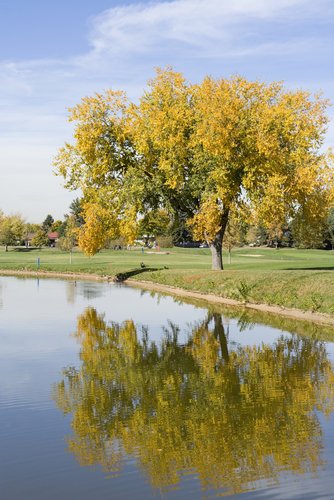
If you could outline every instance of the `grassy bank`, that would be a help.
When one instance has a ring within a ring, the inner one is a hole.
[[[0,269],[36,271],[38,266],[37,261],[38,256],[40,271],[51,271],[61,273],[87,273],[113,277],[120,273],[126,278],[152,282],[204,293],[208,293],[252,303],[263,303],[295,308],[334,315],[334,252],[317,250],[246,248],[235,250],[232,254],[232,263],[228,263],[227,255],[225,255],[225,270],[221,272],[211,271],[211,259],[209,249],[174,249],[159,252],[138,250],[120,251],[105,250],[90,259],[80,252],[74,251],[71,264],[69,254],[55,249],[31,250],[30,251],[11,249],[7,252],[0,248]]]

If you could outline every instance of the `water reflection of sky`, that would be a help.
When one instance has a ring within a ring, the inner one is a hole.
[[[70,334],[75,330],[77,318],[88,307],[93,306],[99,314],[103,314],[106,321],[121,323],[132,318],[137,326],[148,326],[150,339],[159,342],[162,334],[162,329],[172,323],[178,326],[180,331],[179,340],[182,343],[186,341],[193,327],[207,317],[207,310],[203,307],[196,307],[190,304],[182,303],[174,297],[156,294],[125,286],[108,283],[77,281],[65,281],[50,279],[21,279],[0,277],[3,305],[0,311],[0,391],[8,391],[15,385],[27,389],[31,381],[34,386],[34,395],[39,394],[38,386],[44,386],[47,378],[53,381],[55,376],[63,366],[78,365],[78,345]],[[235,346],[258,345],[264,343],[271,344],[283,334],[281,330],[264,325],[248,325],[240,332],[238,320],[224,316],[223,321],[231,348]],[[334,343],[328,343],[327,348],[333,360],[334,357]],[[31,359],[35,363],[31,367]]]
[[[42,279],[0,278],[0,282],[3,292],[3,306],[0,310],[0,398],[13,393],[13,403],[22,395],[24,401],[31,400],[40,402],[48,396],[50,384],[56,380],[60,370],[65,366],[78,364],[78,345],[70,334],[75,330],[77,318],[88,306],[93,306],[99,314],[104,314],[106,321],[122,322],[131,318],[138,325],[149,326],[150,338],[158,341],[161,337],[162,326],[168,326],[168,320],[178,325],[181,332],[180,339],[186,339],[191,329],[189,325],[204,318],[206,313],[205,309],[197,308],[187,304],[182,306],[170,297],[152,297],[147,293],[143,293],[139,290],[106,283],[80,282]]]
[[[14,425],[21,428],[18,435],[22,443],[17,442],[11,451],[12,463],[16,461],[19,454],[23,452],[22,462],[31,455],[28,433],[34,434],[44,433],[45,446],[50,454],[54,445],[54,461],[61,470],[65,466],[73,469],[72,474],[78,476],[87,489],[82,488],[82,498],[93,498],[88,496],[87,476],[77,470],[71,457],[61,458],[64,446],[63,438],[71,421],[54,412],[54,403],[50,398],[50,388],[60,377],[63,368],[67,366],[79,366],[81,361],[78,357],[79,347],[71,333],[75,331],[77,318],[89,306],[94,307],[99,314],[104,314],[105,321],[121,323],[131,318],[137,325],[148,326],[150,338],[158,342],[161,337],[162,327],[167,327],[170,321],[180,328],[180,342],[186,341],[193,327],[207,317],[207,310],[203,307],[196,307],[190,304],[182,304],[172,297],[153,294],[128,287],[105,283],[74,281],[22,279],[0,277],[0,285],[2,305],[0,309],[0,438],[3,447],[8,441]],[[332,475],[334,469],[333,456],[334,445],[333,418],[327,420],[321,417],[321,421],[330,451],[324,451],[328,466],[326,471],[312,481],[309,477],[303,482],[298,481],[295,492],[290,479],[285,487],[284,481],[270,489],[270,496],[266,485],[257,484],[257,491],[240,495],[249,498],[316,498],[315,494],[322,494],[321,498],[330,498]],[[223,321],[231,349],[235,346],[258,345],[263,343],[272,344],[283,334],[281,330],[264,325],[250,325],[240,331],[237,319],[224,316]],[[174,494],[175,498],[198,498],[194,492],[195,481],[193,477],[191,484],[186,482],[184,488]],[[60,443],[53,445],[47,435],[53,425]],[[0,455],[0,467],[8,467],[8,454],[3,451]],[[45,412],[45,424],[37,422],[33,417],[36,412]],[[141,484],[138,474],[129,462],[126,466]],[[334,360],[334,343],[327,343],[327,349]],[[14,473],[7,470],[8,477],[14,481]],[[143,486],[142,497],[148,494]],[[30,474],[27,468],[24,474]]]

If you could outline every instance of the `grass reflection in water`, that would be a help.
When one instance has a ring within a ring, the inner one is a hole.
[[[166,329],[159,345],[149,340],[148,331],[138,330],[132,321],[107,324],[103,316],[90,307],[78,319],[75,335],[81,345],[81,369],[65,369],[63,380],[54,387],[54,399],[64,413],[72,413],[73,436],[68,438],[68,446],[82,465],[101,464],[105,470],[118,473],[126,454],[134,455],[154,487],[165,490],[176,487],[183,475],[189,472],[197,474],[204,490],[219,489],[222,495],[251,490],[258,480],[279,481],[281,470],[295,473],[316,472],[322,464],[322,431],[316,411],[328,414],[333,410],[334,391],[334,374],[324,344],[317,339],[283,335],[274,345],[229,348],[221,314],[209,313],[205,321],[195,327],[185,346],[178,343],[178,329],[174,324]]]

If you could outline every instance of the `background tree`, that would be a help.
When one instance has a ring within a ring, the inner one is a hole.
[[[232,247],[238,247],[243,246],[246,242],[246,236],[248,228],[248,224],[247,223],[249,216],[245,210],[243,211],[240,209],[239,211],[235,211],[230,214],[224,237],[224,246],[228,252],[228,262],[231,263],[232,255]]]
[[[70,215],[74,217],[76,226],[79,227],[83,225],[84,223],[82,201],[81,199],[77,197],[71,203],[69,207],[70,211]]]
[[[267,229],[263,226],[264,225],[256,220],[252,220],[249,224],[248,228],[247,229],[246,239],[247,243],[252,245],[253,246],[259,246],[266,245],[268,241],[268,233]]]
[[[0,216],[0,243],[5,246],[5,251],[8,252],[8,246],[13,245],[18,245],[22,243],[24,233],[25,225],[23,218],[18,214],[5,216],[5,215]]]
[[[292,235],[294,242],[295,246],[299,248],[324,248],[325,244],[326,232],[326,217],[322,217],[315,220],[312,214],[308,214],[311,221],[309,225],[298,217],[292,220],[291,225]]]
[[[31,241],[32,246],[39,247],[37,248],[41,248],[44,246],[48,246],[49,242],[48,236],[47,235],[42,227],[39,227],[39,228],[35,233]]]
[[[52,223],[51,230],[53,232],[60,232],[64,222],[61,220],[56,220]]]
[[[25,226],[25,235],[29,233],[33,233],[37,231],[41,227],[40,224],[34,223],[26,223]]]
[[[30,244],[32,238],[36,232],[40,229],[40,225],[35,223],[26,223],[24,227],[23,238],[25,246],[28,247]]]
[[[42,224],[42,228],[46,234],[52,230],[52,226],[54,223],[54,218],[51,216],[53,215],[48,214]]]
[[[276,228],[282,226],[287,219],[297,218],[299,226],[316,225],[324,218],[332,198],[333,175],[330,167],[332,159],[320,153],[328,120],[325,114],[327,101],[303,91],[286,91],[281,83],[250,82],[240,77],[216,80],[208,78],[198,85],[189,85],[181,74],[168,69],[158,71],[137,105],[129,105],[124,93],[111,91],[85,99],[71,111],[70,121],[76,121],[73,145],[67,144],[60,151],[55,161],[57,172],[64,176],[68,189],[81,188],[84,196],[83,211],[86,222],[82,234],[87,230],[89,235],[80,241],[91,241],[85,248],[97,250],[101,245],[101,217],[91,217],[87,222],[86,211],[99,205],[106,221],[108,212],[110,221],[104,231],[105,239],[112,232],[132,242],[138,232],[138,221],[149,211],[163,208],[175,220],[188,220],[196,240],[205,239],[211,248],[213,269],[222,269],[222,245],[230,214],[246,204],[256,212],[265,225],[274,222]],[[92,245],[94,236],[99,242]]]
[[[66,224],[66,228],[63,236],[60,237],[57,243],[57,245],[61,250],[70,252],[70,263],[72,263],[72,255],[73,249],[77,242],[78,234],[78,230],[76,217],[73,215],[67,218]]]
[[[195,471],[204,490],[222,489],[230,494],[245,491],[258,480],[278,481],[281,470],[299,474],[321,467],[322,433],[318,412],[330,414],[333,408],[333,369],[324,344],[314,339],[294,336],[283,336],[272,345],[229,348],[221,314],[212,313],[201,323],[195,326],[187,345],[178,344],[178,327],[172,324],[166,329],[159,345],[149,340],[147,329],[139,332],[131,320],[121,323],[108,323],[90,307],[78,319],[75,335],[81,346],[81,367],[65,369],[63,379],[54,387],[54,396],[59,407],[66,413],[72,413],[73,436],[68,438],[68,446],[82,465],[100,464],[107,470],[115,472],[122,467],[124,454],[134,454],[155,488],[169,489],[176,485],[185,470]]]
[[[138,233],[140,237],[144,237],[147,244],[149,237],[157,238],[159,236],[167,236],[170,230],[171,226],[171,222],[170,218],[168,214],[165,210],[159,209],[155,209],[147,212],[144,216],[139,222],[138,227]]]
[[[331,207],[328,213],[326,221],[326,229],[327,237],[330,243],[332,251],[334,248],[334,207]]]

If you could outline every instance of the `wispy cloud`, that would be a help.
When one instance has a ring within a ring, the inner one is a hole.
[[[20,210],[32,218],[44,201],[40,195],[42,178],[47,184],[50,195],[60,199],[55,215],[59,216],[66,210],[59,192],[59,181],[52,177],[51,161],[57,149],[71,134],[71,126],[66,122],[67,108],[79,101],[82,96],[110,87],[126,89],[132,99],[139,96],[148,77],[152,75],[154,66],[173,65],[190,79],[200,81],[207,72],[219,76],[228,76],[236,71],[250,78],[282,79],[301,87],[321,88],[334,100],[333,85],[334,76],[327,62],[332,58],[333,36],[328,26],[334,20],[334,5],[332,0],[262,0],[170,0],[150,2],[136,2],[106,10],[92,19],[89,34],[90,50],[64,60],[49,59],[0,62],[0,166],[2,181],[10,170],[11,182],[17,174],[17,203],[30,197],[36,199],[34,213],[25,207]],[[14,210],[13,197],[8,190],[8,183],[0,182],[0,207],[7,211]],[[25,177],[28,164],[32,173],[29,191],[26,183],[19,184],[20,175]],[[53,210],[48,206],[43,212]]]
[[[328,14],[328,9],[334,10],[329,0],[320,0],[315,9],[315,2],[308,0],[242,0],[235,1],[223,0],[173,0],[166,2],[140,3],[111,9],[104,12],[95,18],[91,36],[91,42],[93,49],[91,55],[99,55],[112,54],[116,56],[123,53],[132,54],[151,53],[160,49],[164,43],[178,44],[179,51],[193,51],[197,54],[212,50],[212,46],[218,45],[230,52],[245,41],[250,51],[249,45],[251,32],[250,27],[256,25],[257,30],[261,29],[265,23],[277,23],[308,18]],[[255,29],[253,47],[257,49],[257,34]]]
[[[304,19],[319,17],[326,21],[329,12],[333,12],[334,6],[331,0],[318,0],[316,7],[313,0],[253,0],[172,0],[163,2],[135,3],[106,10],[91,20],[91,32],[87,34],[91,43],[91,50],[76,57],[63,60],[0,61],[0,104],[7,102],[43,100],[44,96],[51,97],[51,106],[61,101],[66,107],[66,99],[69,106],[85,91],[98,90],[107,85],[125,84],[133,90],[147,79],[147,74],[139,73],[140,68],[151,67],[151,63],[160,65],[169,64],[183,65],[185,73],[194,64],[193,60],[214,59],[222,63],[226,58],[265,55],[290,56],[310,53],[310,48],[319,51],[331,51],[331,41],[326,34],[308,34],[303,30],[288,31],[288,26],[300,25]],[[195,67],[199,79],[204,75],[206,67]]]

